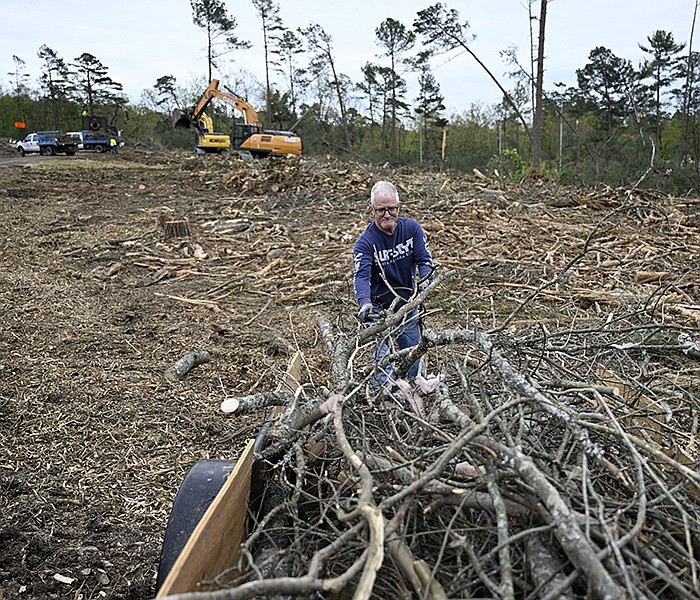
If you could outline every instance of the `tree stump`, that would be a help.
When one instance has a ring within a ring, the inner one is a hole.
[[[181,219],[183,220],[168,220],[163,223],[164,235],[165,240],[180,237],[189,237],[190,235],[189,224],[187,220]]]

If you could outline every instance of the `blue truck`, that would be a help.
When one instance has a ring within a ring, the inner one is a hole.
[[[61,153],[71,156],[75,154],[78,148],[76,140],[70,136],[63,134],[58,131],[44,131],[40,132],[35,132],[27,135],[24,140],[17,142],[16,148],[20,155],[23,156],[28,153],[38,153],[42,155],[53,155]]]
[[[112,136],[100,131],[82,130],[84,131],[76,131],[68,132],[67,135],[73,137],[79,150],[89,150],[101,153],[110,149],[110,139],[117,136]]]

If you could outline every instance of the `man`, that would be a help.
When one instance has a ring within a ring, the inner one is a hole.
[[[353,249],[354,272],[353,279],[354,290],[359,307],[358,318],[363,323],[376,319],[379,312],[388,309],[398,297],[395,310],[401,307],[412,294],[418,281],[423,288],[427,284],[435,267],[426,235],[417,221],[399,216],[401,204],[396,186],[387,181],[379,181],[372,187],[369,206],[373,220],[358,238]],[[417,345],[420,340],[420,322],[416,308],[408,314],[399,328],[396,338],[389,341],[402,349]],[[375,354],[376,361],[393,349],[385,343]],[[393,370],[390,365],[378,379],[383,382],[392,377]],[[417,361],[406,374],[409,380],[414,379],[418,371]]]

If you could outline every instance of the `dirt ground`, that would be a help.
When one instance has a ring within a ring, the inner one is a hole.
[[[499,322],[531,291],[575,256],[602,216],[630,199],[623,191],[562,190],[543,180],[517,185],[490,179],[377,168],[325,159],[244,162],[225,157],[124,151],[115,156],[83,154],[73,157],[0,157],[0,599],[97,598],[153,598],[160,548],[172,502],[186,471],[200,458],[234,458],[244,442],[256,434],[265,414],[234,418],[219,411],[223,399],[275,388],[293,350],[304,352],[306,380],[322,386],[327,361],[315,322],[322,315],[341,328],[355,328],[351,281],[351,245],[367,222],[366,201],[373,181],[391,177],[401,188],[406,214],[422,221],[441,269],[458,273],[432,303],[432,323]],[[660,276],[647,282],[639,273],[665,273],[677,283],[664,297],[665,312],[691,327],[699,327],[698,247],[700,206],[696,200],[637,193],[639,203],[657,202],[660,210],[630,211],[611,220],[595,251],[562,282],[519,314],[514,326],[534,320],[551,323],[602,317],[623,305],[642,304],[656,290]],[[190,350],[207,350],[212,359],[175,383],[165,379],[164,371]],[[166,229],[173,220],[190,235],[167,238]]]

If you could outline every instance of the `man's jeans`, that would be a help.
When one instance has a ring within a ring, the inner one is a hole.
[[[384,356],[392,352],[415,346],[419,343],[421,336],[421,330],[418,309],[416,309],[407,314],[403,322],[398,326],[391,336],[384,338],[380,343],[379,347],[375,351],[373,357],[374,363],[378,364]],[[376,379],[381,385],[395,379],[393,364],[389,363],[382,368],[384,369],[377,373]],[[420,361],[418,359],[411,367],[407,374],[407,379],[412,382],[418,373],[419,365]]]

